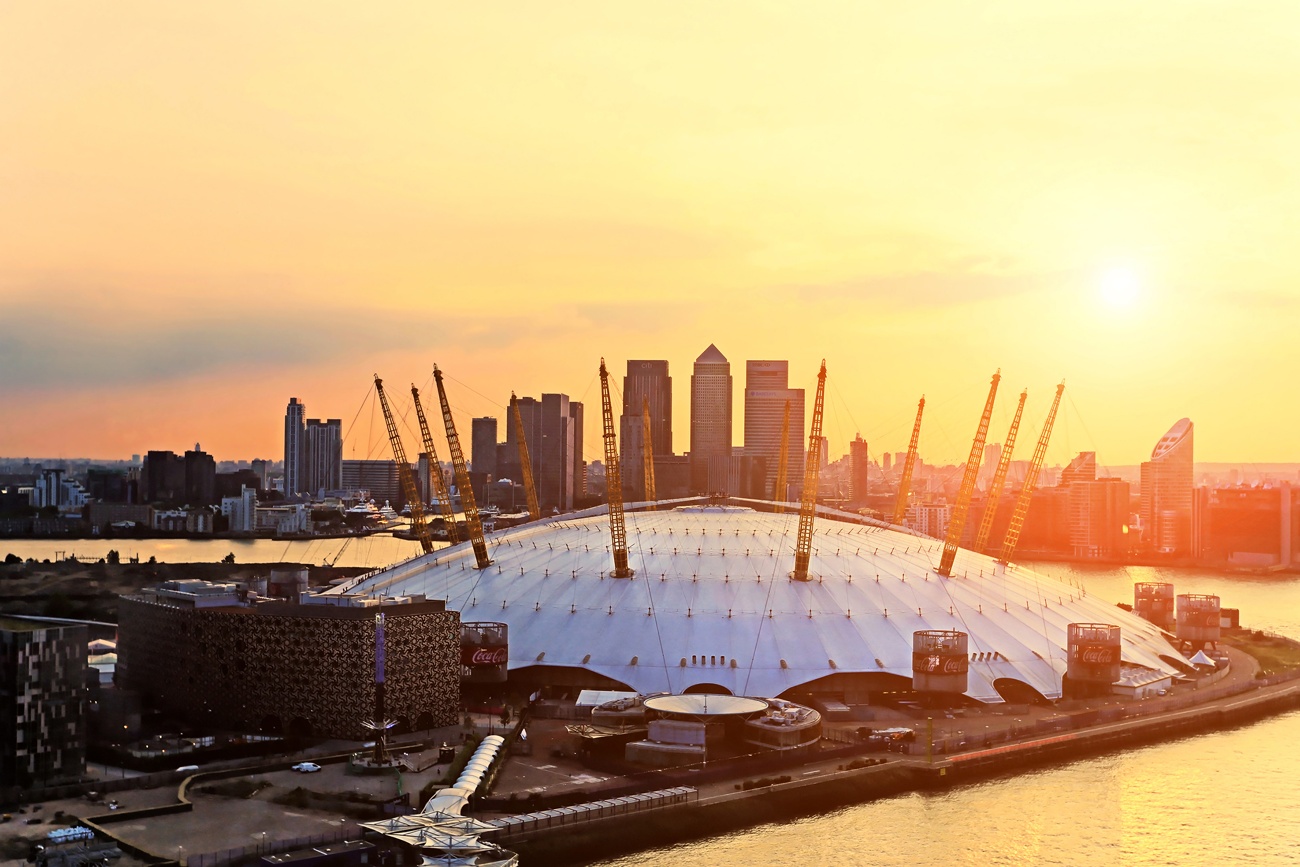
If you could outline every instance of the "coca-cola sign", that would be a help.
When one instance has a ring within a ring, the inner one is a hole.
[[[916,654],[914,661],[914,671],[927,674],[961,674],[967,672],[967,660],[965,656],[943,656],[936,654]]]
[[[1118,648],[1110,646],[1086,646],[1077,649],[1078,658],[1085,664],[1108,665],[1118,662]]]
[[[504,665],[508,662],[508,648],[504,646],[467,646],[462,648],[462,664],[469,667],[492,667]]]

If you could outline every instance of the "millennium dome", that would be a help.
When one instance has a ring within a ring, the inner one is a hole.
[[[808,582],[791,579],[799,514],[771,512],[772,504],[732,499],[720,505],[699,501],[629,505],[625,517],[631,578],[611,578],[610,523],[605,506],[488,534],[492,566],[479,570],[468,541],[370,573],[331,589],[328,593],[440,598],[465,621],[494,621],[509,624],[509,678],[529,683],[630,689],[643,693],[701,691],[772,697],[805,693],[854,693],[911,687],[914,631],[957,630],[968,634],[970,657],[967,696],[986,703],[1007,700],[1009,695],[1060,698],[1067,665],[1067,626],[1072,623],[1103,623],[1121,626],[1121,662],[1173,674],[1179,671],[1178,655],[1158,627],[1073,585],[963,549],[948,579],[937,574],[943,542],[853,514],[817,507]]]

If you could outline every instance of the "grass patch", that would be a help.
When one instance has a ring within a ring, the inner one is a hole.
[[[1265,674],[1271,674],[1300,669],[1300,643],[1286,638],[1257,631],[1242,630],[1222,637],[1223,642],[1256,658]]]

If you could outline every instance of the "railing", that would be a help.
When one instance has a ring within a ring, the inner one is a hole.
[[[698,791],[692,787],[676,787],[668,789],[641,793],[530,813],[503,817],[490,821],[500,837],[504,839],[556,828],[572,826],[610,817],[691,804],[698,802]]]

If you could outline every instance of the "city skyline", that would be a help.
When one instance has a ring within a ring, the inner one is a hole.
[[[711,342],[733,360],[788,358],[792,387],[810,389],[820,358],[828,359],[828,390],[854,417],[827,431],[837,452],[858,432],[881,451],[902,451],[916,398],[930,396],[936,461],[961,459],[982,380],[1000,366],[1011,387],[1031,389],[1027,418],[1039,415],[1054,384],[1064,378],[1075,443],[1118,465],[1143,461],[1152,438],[1183,416],[1196,420],[1198,454],[1212,461],[1297,461],[1300,407],[1282,397],[1300,351],[1287,330],[1300,308],[1290,244],[1300,185],[1286,170],[1295,147],[1289,108],[1300,65],[1287,39],[1293,8],[1263,5],[1235,16],[1230,39],[1215,8],[1004,5],[996,16],[973,8],[901,9],[827,3],[805,10],[715,4],[708,9],[414,10],[390,17],[370,10],[198,9],[146,3],[128,10],[9,8],[0,27],[0,73],[25,85],[6,105],[0,174],[0,305],[8,328],[0,347],[0,440],[10,454],[132,454],[151,442],[205,442],[215,454],[277,455],[278,408],[290,394],[348,423],[377,373],[423,383],[433,362],[494,402],[477,404],[462,392],[463,416],[501,415],[506,395],[563,392],[594,406],[590,386],[600,358],[666,358],[681,371]],[[685,452],[688,390],[677,388],[673,452]]]

